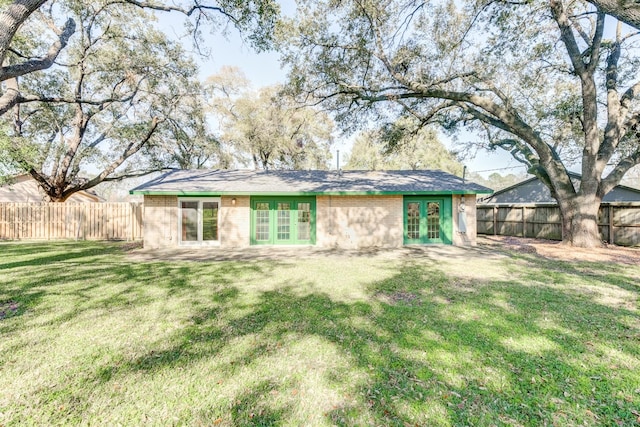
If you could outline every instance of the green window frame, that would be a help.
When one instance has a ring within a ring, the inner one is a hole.
[[[251,245],[314,245],[316,238],[316,197],[252,197],[250,202],[251,208]]]
[[[403,224],[404,234],[404,244],[452,244],[452,233],[453,229],[452,212],[452,201],[451,197],[436,197],[404,196]]]

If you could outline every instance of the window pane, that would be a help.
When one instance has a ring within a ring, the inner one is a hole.
[[[290,240],[290,203],[277,203],[277,240]]]
[[[408,238],[413,240],[420,238],[420,203],[414,202],[416,203],[407,203],[407,230]]]
[[[310,240],[311,223],[310,221],[311,213],[310,209],[312,205],[309,203],[298,203],[298,225],[297,234],[298,240]]]
[[[429,202],[427,206],[427,231],[428,239],[440,239],[440,204],[436,202]]]
[[[181,207],[182,223],[181,225],[182,241],[197,241],[198,237],[197,235],[198,219],[198,201],[191,202],[181,201]]]
[[[202,239],[203,241],[207,241],[218,240],[218,202],[203,202],[203,208],[202,213],[203,217],[202,224],[203,224]]]
[[[256,235],[255,237],[256,241],[269,241],[269,202],[263,202],[261,203],[256,203],[256,222],[255,227]]]

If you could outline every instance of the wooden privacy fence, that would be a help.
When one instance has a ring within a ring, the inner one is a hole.
[[[497,204],[495,205],[477,205],[477,234],[484,234],[539,238],[555,240],[561,240],[561,219],[558,205],[542,204]],[[603,241],[623,246],[631,246],[640,245],[640,202],[603,202],[600,207],[598,218],[598,224]]]
[[[104,240],[135,240],[142,239],[143,233],[142,221],[143,215],[143,203],[138,203],[0,203],[0,239],[16,240],[21,239],[37,239],[50,240],[61,239]]]

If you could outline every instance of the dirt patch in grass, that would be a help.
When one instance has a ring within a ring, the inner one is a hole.
[[[603,247],[589,249],[569,247],[558,241],[507,236],[479,236],[478,241],[480,246],[496,247],[501,246],[507,249],[523,253],[533,253],[548,258],[563,260],[572,260],[598,262],[610,262],[622,264],[640,265],[640,248],[631,248],[605,244]]]
[[[391,305],[405,304],[406,305],[415,305],[419,304],[419,296],[415,294],[410,292],[398,291],[399,292],[387,293],[382,293],[378,294],[379,298],[384,302]]]
[[[0,320],[2,320],[6,318],[11,317],[18,313],[19,308],[19,304],[17,302],[13,301],[6,301],[4,302],[0,302]]]
[[[121,248],[123,252],[130,252],[134,250],[142,249],[143,247],[143,242],[144,241],[141,240],[137,241],[131,241],[124,243],[122,243]]]

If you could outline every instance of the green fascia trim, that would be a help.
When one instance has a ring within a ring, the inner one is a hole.
[[[375,191],[353,192],[344,191],[340,192],[293,192],[289,193],[275,192],[248,192],[244,191],[238,192],[206,192],[170,191],[139,190],[135,191],[131,190],[128,194],[133,195],[166,196],[198,197],[237,196],[242,196],[289,197],[314,196],[359,196],[382,195],[419,196],[461,195],[489,194],[493,194],[493,191],[446,190],[440,191],[416,191],[408,192],[386,191]]]

